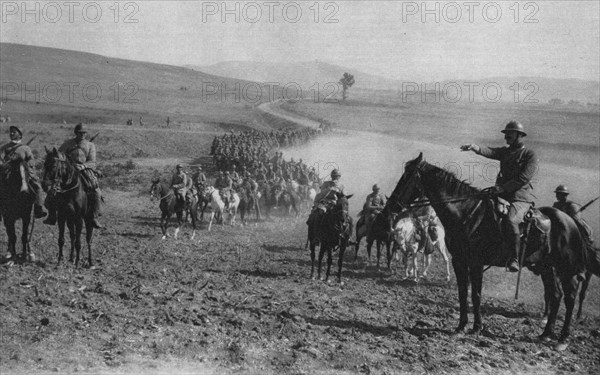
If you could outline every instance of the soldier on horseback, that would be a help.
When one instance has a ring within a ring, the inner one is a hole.
[[[64,153],[76,166],[79,171],[86,190],[92,202],[91,208],[93,217],[92,223],[94,227],[99,229],[104,227],[97,221],[100,214],[101,200],[101,194],[95,169],[96,167],[96,149],[94,143],[85,139],[87,131],[82,123],[78,123],[74,128],[75,137],[66,141],[60,146],[59,151]],[[54,200],[49,195],[46,200],[46,206],[49,212],[49,216],[44,222],[45,224],[52,225],[56,224],[56,209]]]
[[[307,222],[307,225],[318,224],[314,226],[314,234],[316,242],[319,243],[321,221],[329,205],[334,204],[337,200],[336,192],[344,194],[344,186],[340,181],[341,175],[338,169],[333,169],[330,175],[332,180],[328,181],[325,181],[321,187],[319,192],[315,198],[313,208]]]
[[[593,242],[592,238],[592,229],[585,221],[582,217],[580,213],[581,209],[580,205],[569,200],[566,199],[570,193],[565,185],[560,185],[554,190],[556,197],[557,201],[551,206],[560,210],[568,214],[576,223],[580,229],[580,231],[584,240],[588,245]]]
[[[172,177],[170,186],[173,190],[180,204],[189,204],[192,200],[190,195],[192,194],[191,189],[192,185],[192,181],[183,170],[183,166],[180,164],[176,164],[176,171]]]
[[[385,199],[383,195],[379,193],[380,189],[376,183],[372,188],[372,193],[368,195],[364,204],[363,209],[361,214],[365,217],[365,223],[367,227],[367,233],[370,233],[373,222],[375,217],[378,213],[382,211],[385,205]]]
[[[22,131],[16,126],[10,126],[9,129],[10,142],[0,147],[0,154],[2,162],[2,171],[3,175],[0,180],[3,184],[4,176],[9,172],[9,168],[15,167],[20,170],[21,178],[21,192],[26,192],[31,190],[36,197],[34,205],[34,214],[35,218],[44,218],[46,214],[43,209],[44,198],[40,183],[34,169],[34,156],[29,146],[22,143]],[[0,200],[16,198],[14,197],[5,197],[5,187],[0,185],[1,190],[0,195]]]
[[[532,205],[532,181],[537,171],[537,158],[534,151],[524,146],[523,139],[526,135],[522,124],[513,120],[506,125],[505,129],[501,131],[508,146],[496,148],[486,147],[481,147],[475,144],[461,146],[461,151],[472,151],[487,158],[500,161],[500,171],[497,177],[496,185],[489,189],[492,194],[504,199],[510,203],[507,216],[502,222],[502,226],[504,237],[504,244],[509,252],[515,256],[509,260],[507,267],[510,272],[517,272],[519,268],[518,259],[520,248],[520,233],[519,224],[523,222],[525,215]]]

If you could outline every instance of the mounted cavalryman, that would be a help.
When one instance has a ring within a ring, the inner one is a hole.
[[[36,197],[34,204],[34,214],[35,218],[44,218],[46,214],[43,209],[43,203],[44,201],[43,192],[34,168],[34,156],[29,146],[22,143],[22,130],[16,126],[10,126],[9,129],[10,142],[5,144],[0,147],[0,157],[2,160],[2,171],[3,175],[1,179],[4,179],[4,175],[8,170],[8,168],[16,167],[20,170],[21,176],[21,192],[26,192],[31,190]],[[0,195],[0,199],[15,199],[18,197],[5,197],[5,193],[4,186],[0,186],[1,190]]]
[[[557,200],[552,207],[560,210],[568,214],[575,221],[579,228],[581,233],[584,240],[588,245],[593,242],[592,237],[592,229],[585,221],[581,216],[581,209],[580,205],[572,201],[567,199],[570,193],[565,185],[559,185],[554,191]]]
[[[67,140],[60,147],[58,151],[64,153],[80,172],[85,189],[91,202],[92,224],[95,228],[100,229],[104,227],[97,220],[100,215],[101,199],[101,192],[99,187],[96,169],[96,149],[95,144],[85,138],[87,131],[83,123],[78,123],[74,129],[75,137]],[[49,211],[49,216],[43,223],[53,225],[56,223],[56,209],[54,201],[49,195],[46,200],[46,206]]]
[[[518,260],[520,248],[520,233],[519,224],[523,222],[525,215],[532,205],[533,201],[532,191],[533,187],[532,183],[538,168],[538,161],[534,151],[525,147],[523,140],[527,135],[522,124],[513,120],[508,123],[502,132],[508,146],[495,148],[487,147],[481,147],[475,144],[461,145],[461,151],[472,151],[487,158],[500,161],[500,171],[497,177],[495,186],[489,189],[492,194],[504,199],[510,203],[507,216],[502,222],[502,226],[504,237],[504,245],[509,254],[513,254],[507,265],[507,269],[511,272],[517,272],[519,268]]]

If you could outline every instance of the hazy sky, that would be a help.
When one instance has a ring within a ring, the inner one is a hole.
[[[427,14],[423,8],[423,1],[255,1],[120,1],[115,8],[115,1],[14,1],[0,0],[1,10],[0,41],[77,50],[130,59],[177,65],[210,65],[221,61],[248,60],[285,62],[319,60],[397,79],[437,80],[455,78],[479,78],[495,76],[535,76],[600,80],[600,1],[490,1],[426,2]]]

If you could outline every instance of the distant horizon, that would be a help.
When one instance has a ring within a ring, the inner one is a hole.
[[[85,51],[63,48],[52,47],[30,44],[7,42],[0,41],[0,45],[5,44],[21,45],[25,46],[69,51],[71,52],[92,54],[109,58],[146,63],[186,68],[187,69],[208,67],[225,63],[252,63],[275,64],[298,64],[318,62],[327,64],[333,66],[339,66],[349,70],[353,69],[359,72],[368,74],[379,77],[383,79],[388,79],[396,81],[407,81],[410,77],[401,78],[391,77],[386,77],[373,72],[366,71],[347,65],[343,66],[321,59],[297,61],[295,62],[273,61],[247,60],[226,60],[206,65],[189,64],[177,65],[152,61],[125,58],[118,56],[113,56],[100,53]],[[530,75],[517,75],[513,76],[501,75],[489,76],[472,78],[458,77],[448,77],[440,79],[439,81],[456,80],[484,80],[492,78],[507,78],[526,77],[547,79],[556,80],[570,80],[588,82],[592,82],[600,84],[600,80],[578,78],[574,77],[562,78]]]

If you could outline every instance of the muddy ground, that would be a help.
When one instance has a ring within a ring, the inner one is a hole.
[[[191,228],[187,225],[179,239],[160,240],[157,202],[149,202],[149,179],[157,170],[164,175],[179,159],[172,150],[160,152],[160,136],[135,144],[146,153],[131,159],[130,168],[117,168],[109,180],[102,222],[108,227],[94,237],[93,268],[75,268],[67,262],[57,266],[57,231],[36,221],[32,245],[38,260],[34,263],[0,265],[0,369],[2,373],[186,373],[303,374],[494,373],[597,373],[600,368],[600,307],[597,278],[593,278],[582,318],[574,327],[570,346],[563,353],[552,350],[555,343],[539,343],[535,337],[542,332],[540,321],[543,304],[542,281],[529,272],[524,272],[519,300],[514,300],[516,276],[498,268],[485,272],[482,308],[485,327],[481,335],[452,335],[459,318],[455,278],[446,284],[443,260],[436,254],[430,278],[417,284],[402,280],[400,274],[366,265],[364,243],[354,264],[354,251],[346,251],[342,285],[310,280],[310,255],[304,247],[306,235],[306,213],[295,219],[276,212],[273,219],[245,226],[217,226],[208,234],[205,221],[195,239],[190,240]],[[204,141],[195,142],[193,133],[181,133],[185,150],[195,150],[200,160],[208,155],[208,133],[197,133]],[[365,183],[356,185],[357,201],[351,201],[354,214],[362,203]],[[397,167],[383,179],[398,180],[402,167]],[[120,163],[132,155],[116,155],[111,165]],[[288,150],[287,155],[302,155],[304,149]],[[0,245],[5,250],[7,237],[2,230]],[[114,138],[130,139],[119,130]],[[338,139],[317,141],[339,144]]]

